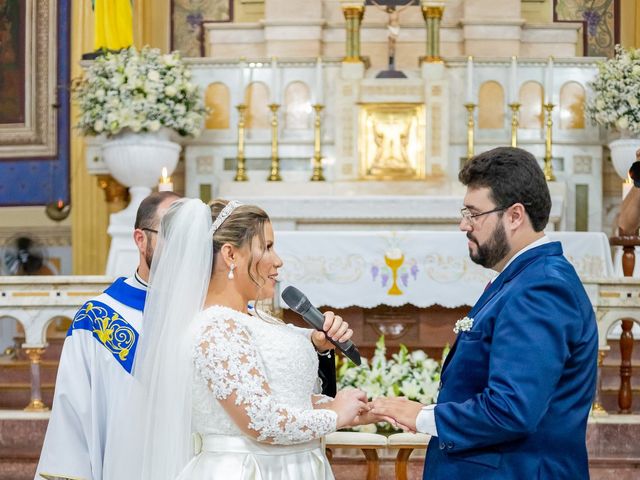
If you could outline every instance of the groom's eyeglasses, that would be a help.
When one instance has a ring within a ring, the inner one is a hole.
[[[153,229],[145,227],[141,228],[139,230],[146,231],[153,233],[158,234],[158,230]]]
[[[510,207],[498,207],[494,209],[488,211],[476,213],[472,213],[469,209],[465,207],[460,210],[462,220],[467,222],[473,226],[476,224],[476,218],[493,213],[505,210]]]
[[[521,203],[524,207],[526,212],[527,207],[531,207],[531,203],[527,202],[517,202],[505,207],[498,207],[488,211],[476,213],[474,213],[466,207],[465,207],[460,210],[461,216],[461,221],[465,221],[471,225],[471,226],[475,226],[477,222],[476,218],[486,215],[506,210],[517,203]]]

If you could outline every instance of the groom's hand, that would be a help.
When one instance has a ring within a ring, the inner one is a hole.
[[[374,400],[371,413],[383,418],[393,425],[412,432],[416,432],[416,420],[418,415],[422,409],[423,405],[419,402],[411,401],[403,397],[396,397],[390,398],[382,397]]]
[[[314,331],[311,337],[314,346],[318,352],[323,352],[335,348],[328,338],[329,337],[338,342],[344,342],[348,340],[352,337],[353,333],[348,324],[339,316],[330,311],[324,313],[325,320],[323,326],[323,331]]]

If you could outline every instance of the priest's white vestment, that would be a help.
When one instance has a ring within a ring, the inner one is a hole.
[[[114,478],[109,474],[110,454],[114,439],[110,438],[107,426],[117,420],[118,411],[114,406],[120,404],[121,397],[133,380],[131,373],[135,353],[142,327],[142,314],[146,293],[146,286],[137,276],[129,279],[119,278],[102,294],[84,304],[75,316],[64,343],[59,366],[51,415],[35,479],[50,478],[98,480]]]

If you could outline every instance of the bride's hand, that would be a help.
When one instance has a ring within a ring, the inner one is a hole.
[[[353,427],[358,426],[387,421],[385,417],[382,417],[371,412],[371,408],[373,407],[373,403],[369,402],[366,409],[360,411],[349,426]]]
[[[355,418],[359,416],[361,413],[369,410],[366,393],[358,389],[348,388],[339,391],[333,401],[328,404],[327,408],[336,412],[338,416],[336,429],[340,429],[352,424]]]
[[[314,331],[311,337],[313,344],[318,352],[323,352],[335,348],[328,338],[330,338],[338,342],[344,342],[350,339],[353,334],[353,330],[349,328],[348,323],[339,316],[330,311],[324,312],[324,318],[323,331]]]

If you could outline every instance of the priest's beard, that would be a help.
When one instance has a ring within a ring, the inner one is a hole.
[[[476,254],[469,249],[469,254],[472,261],[486,268],[492,268],[506,256],[510,249],[504,226],[501,222],[498,222],[490,238],[484,244],[480,244],[473,236],[471,232],[467,232],[467,238],[476,244],[477,248]]]
[[[145,261],[149,270],[150,271],[154,253],[154,249],[152,245],[151,240],[148,235],[147,239],[147,243],[146,248],[144,254]]]

